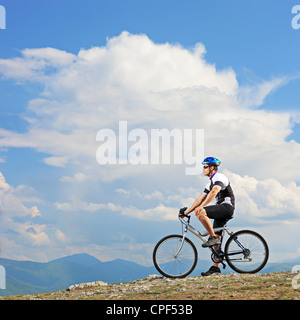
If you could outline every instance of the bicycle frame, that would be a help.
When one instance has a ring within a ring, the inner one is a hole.
[[[203,233],[202,233],[190,225],[190,216],[187,216],[187,221],[184,220],[184,218],[179,218],[179,219],[184,226],[185,224],[185,228],[183,238],[184,239],[187,233],[187,231],[190,231],[205,243],[207,240],[203,237],[205,237],[210,234],[207,231]],[[216,232],[222,231],[226,231],[229,236],[230,236],[234,233],[228,229],[226,225],[224,227],[216,228],[213,230]],[[224,232],[222,232],[221,244],[222,244],[223,236]]]
[[[213,254],[217,254],[216,255],[219,259],[218,263],[222,263],[223,267],[224,268],[225,268],[225,264],[223,263],[223,259],[229,257],[227,256],[237,255],[242,253],[246,255],[249,254],[249,250],[244,247],[238,240],[235,236],[234,240],[241,249],[241,251],[238,251],[230,253],[226,255],[225,254],[222,250],[221,248],[223,240],[224,234],[224,230],[229,236],[233,236],[233,232],[230,231],[225,224],[225,226],[219,228],[215,228],[214,231],[217,232],[222,231],[221,240],[221,242],[217,250],[213,247],[209,247]],[[209,234],[207,231],[203,233],[202,233],[190,225],[190,220],[191,216],[187,216],[182,218],[179,217],[180,222],[184,225],[185,225],[185,229],[183,233],[182,243],[175,256],[177,256],[181,250],[182,247],[188,230],[192,233],[205,243],[207,241],[204,237],[208,236]],[[187,221],[183,220],[187,217]]]

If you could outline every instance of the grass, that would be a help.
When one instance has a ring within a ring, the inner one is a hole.
[[[36,295],[16,296],[6,297],[2,299],[17,299],[15,300],[28,299],[33,300],[46,299],[50,300],[57,299],[62,299],[83,300],[87,299],[100,300],[209,300],[289,300],[300,299],[300,290],[294,290],[291,284],[292,278],[295,276],[290,272],[283,272],[279,273],[259,274],[252,275],[250,274],[241,275],[235,274],[228,274],[219,276],[203,277],[190,277],[172,280],[164,278],[151,279],[147,278],[127,283],[112,284],[110,285],[77,289],[70,291],[60,291]]]

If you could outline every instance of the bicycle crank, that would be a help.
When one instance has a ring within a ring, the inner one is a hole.
[[[223,267],[224,270],[226,267],[225,263],[223,263],[223,259],[224,259],[223,257],[214,252],[211,255],[211,260],[215,263],[221,263]]]

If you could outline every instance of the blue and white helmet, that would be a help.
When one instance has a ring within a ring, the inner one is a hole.
[[[202,164],[206,164],[210,165],[209,164],[213,165],[218,166],[221,164],[221,161],[214,157],[208,157],[204,159],[202,163]]]

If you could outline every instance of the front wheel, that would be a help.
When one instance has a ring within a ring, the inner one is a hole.
[[[198,256],[196,248],[192,242],[192,241],[185,237],[183,241],[183,236],[179,235],[170,235],[161,239],[156,245],[153,252],[153,261],[156,268],[162,275],[171,278],[181,278],[185,277],[191,273],[194,269],[197,263]]]
[[[225,255],[228,265],[235,271],[239,273],[255,273],[261,270],[266,264],[268,260],[269,255],[269,251],[267,243],[261,235],[253,231],[249,230],[241,230],[231,235],[227,242],[225,246]]]

